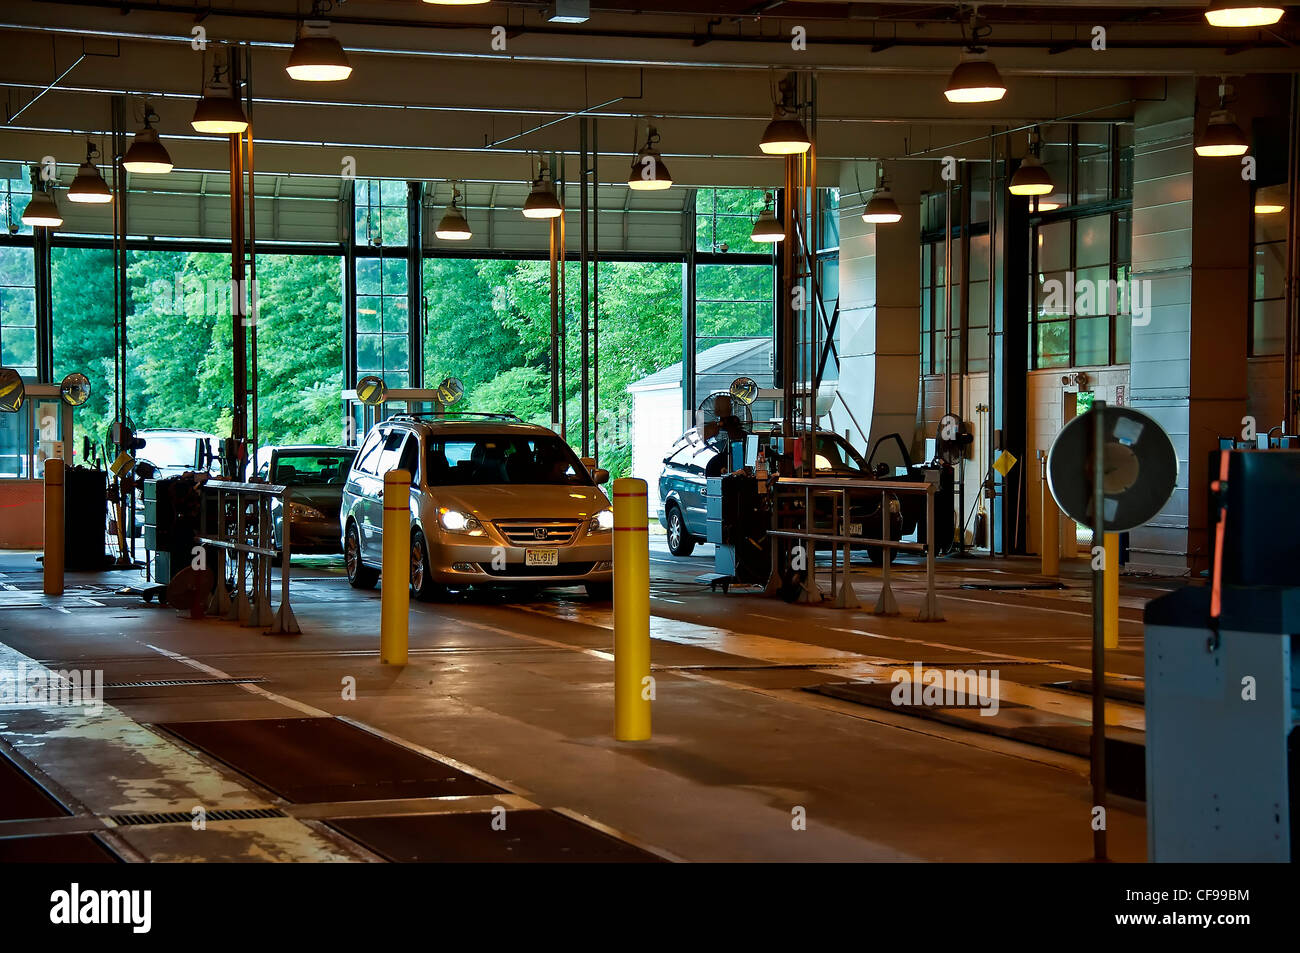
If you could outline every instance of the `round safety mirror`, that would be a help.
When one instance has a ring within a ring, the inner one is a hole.
[[[460,400],[464,393],[464,386],[462,381],[455,377],[447,377],[439,385],[438,390],[439,398],[444,406],[449,406]]]
[[[22,407],[25,397],[25,388],[21,377],[16,370],[9,368],[0,368],[0,411],[9,412],[17,412]]]
[[[358,398],[365,404],[373,406],[383,403],[386,395],[386,386],[382,378],[375,376],[367,376],[360,379],[357,384],[356,391]]]
[[[730,384],[729,394],[734,398],[746,405],[751,405],[757,397],[759,388],[757,383],[750,377],[739,377]]]
[[[83,405],[88,399],[91,393],[91,384],[87,376],[79,372],[74,372],[67,375],[60,384],[60,394],[63,401],[67,404],[74,407]]]

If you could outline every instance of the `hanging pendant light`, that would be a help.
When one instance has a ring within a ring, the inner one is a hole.
[[[983,51],[970,50],[962,54],[962,59],[952,72],[945,90],[945,96],[949,102],[962,104],[1000,101],[1008,91],[996,66]]]
[[[34,185],[32,197],[24,211],[21,219],[23,224],[34,227],[54,228],[63,225],[64,220],[58,208],[53,187],[48,191],[38,185]]]
[[[1279,21],[1285,12],[1280,5],[1259,0],[1214,0],[1205,11],[1204,15],[1209,24],[1218,27],[1255,27],[1271,25]]]
[[[130,172],[140,174],[163,174],[171,172],[174,167],[171,157],[160,141],[157,132],[151,124],[159,118],[146,101],[143,127],[138,131],[123,158],[123,167]]]
[[[968,33],[970,44],[963,52],[959,63],[952,71],[944,94],[949,102],[962,104],[1000,101],[1008,90],[996,66],[987,56],[987,50],[980,42],[991,32],[990,28],[979,19],[977,12],[973,11],[969,22]]]
[[[785,241],[785,230],[781,222],[777,220],[773,208],[771,192],[765,194],[764,207],[751,232],[751,241],[771,244]]]
[[[452,200],[445,212],[435,232],[436,237],[442,240],[453,241],[464,241],[472,238],[473,233],[464,215],[457,204],[460,194],[459,189],[454,186]]]
[[[79,166],[78,171],[67,192],[68,200],[84,204],[106,204],[112,202],[112,192],[93,161],[99,150],[93,143],[88,141],[86,160]]]
[[[297,81],[318,82],[334,82],[347,79],[352,71],[347,55],[337,38],[332,34],[329,21],[324,19],[308,19],[303,22],[286,67],[289,76]],[[322,12],[322,0],[313,0],[312,17],[319,17]]]
[[[881,180],[871,199],[867,204],[862,216],[864,222],[874,224],[889,224],[901,221],[902,213],[894,197],[882,170]]]
[[[1249,141],[1242,129],[1236,124],[1234,115],[1226,109],[1226,102],[1232,93],[1232,87],[1225,82],[1219,85],[1219,108],[1212,112],[1205,130],[1194,147],[1197,154],[1203,157],[1237,157],[1245,154],[1249,148]]]
[[[646,144],[634,159],[629,173],[628,184],[629,188],[641,191],[655,191],[669,189],[673,183],[672,177],[657,148],[660,137],[653,124],[648,130]]]
[[[760,142],[760,148],[765,154],[776,155],[802,154],[808,152],[812,146],[812,141],[799,117],[793,81],[787,78],[780,81],[778,101],[775,106],[773,119],[768,125]]]
[[[552,183],[549,178],[544,164],[539,164],[539,172],[521,212],[525,217],[539,219],[557,218],[563,214],[563,208],[557,197]]]
[[[1035,128],[1029,134],[1029,151],[1022,161],[1008,184],[1008,191],[1015,196],[1040,196],[1049,195],[1055,187],[1050,175],[1038,156],[1042,145]]]
[[[249,122],[229,82],[222,79],[222,70],[219,64],[214,63],[213,77],[205,86],[191,122],[195,132],[224,135],[239,135],[248,129]]]

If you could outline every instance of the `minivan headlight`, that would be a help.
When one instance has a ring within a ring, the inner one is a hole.
[[[481,523],[475,516],[451,509],[442,509],[440,513],[440,521],[444,529],[450,532],[474,535],[482,535],[483,531]]]
[[[597,513],[590,519],[588,529],[589,534],[608,532],[612,530],[614,523],[614,516],[613,511],[608,508]]]

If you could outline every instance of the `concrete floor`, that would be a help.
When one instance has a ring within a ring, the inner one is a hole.
[[[1090,795],[1084,758],[966,728],[805,691],[818,684],[884,680],[899,666],[986,668],[1000,672],[1003,724],[1042,719],[1087,724],[1087,697],[1041,687],[1048,682],[1089,677],[1090,597],[1082,564],[1068,566],[1061,591],[974,590],[961,586],[1032,582],[1038,564],[1029,560],[952,559],[941,562],[942,623],[912,622],[921,602],[925,574],[913,565],[894,572],[901,615],[887,619],[867,614],[880,585],[877,569],[856,576],[862,611],[793,604],[737,591],[712,594],[694,578],[712,567],[705,547],[690,559],[673,559],[655,539],[651,567],[653,657],[657,684],[652,741],[614,743],[611,607],[588,602],[580,590],[555,590],[530,601],[502,594],[470,594],[445,604],[411,604],[409,666],[395,669],[378,663],[379,592],[354,593],[333,560],[295,561],[292,594],[302,636],[271,636],[227,622],[195,620],[113,591],[136,574],[69,574],[64,597],[45,599],[33,554],[0,553],[0,668],[30,660],[52,668],[98,669],[109,684],[164,679],[256,678],[246,683],[109,689],[99,715],[50,706],[0,707],[0,747],[72,808],[69,819],[0,821],[0,838],[96,829],[120,855],[139,860],[374,860],[376,856],[321,823],[326,808],[290,804],[151,724],[188,721],[334,715],[462,767],[510,792],[492,797],[349,806],[350,814],[543,809],[561,810],[668,858],[701,861],[881,860],[1078,861],[1091,856]],[[1141,606],[1163,588],[1151,580],[1124,581],[1120,649],[1107,654],[1107,678],[1141,687]],[[106,816],[192,809],[279,807],[283,816],[251,820],[107,827]],[[1145,859],[1143,805],[1116,798],[1108,815],[1112,858]],[[1107,720],[1136,732],[1143,728],[1140,704],[1112,703]]]

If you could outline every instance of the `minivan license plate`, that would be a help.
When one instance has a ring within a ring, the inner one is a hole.
[[[527,567],[558,567],[558,549],[527,549],[525,563]]]

